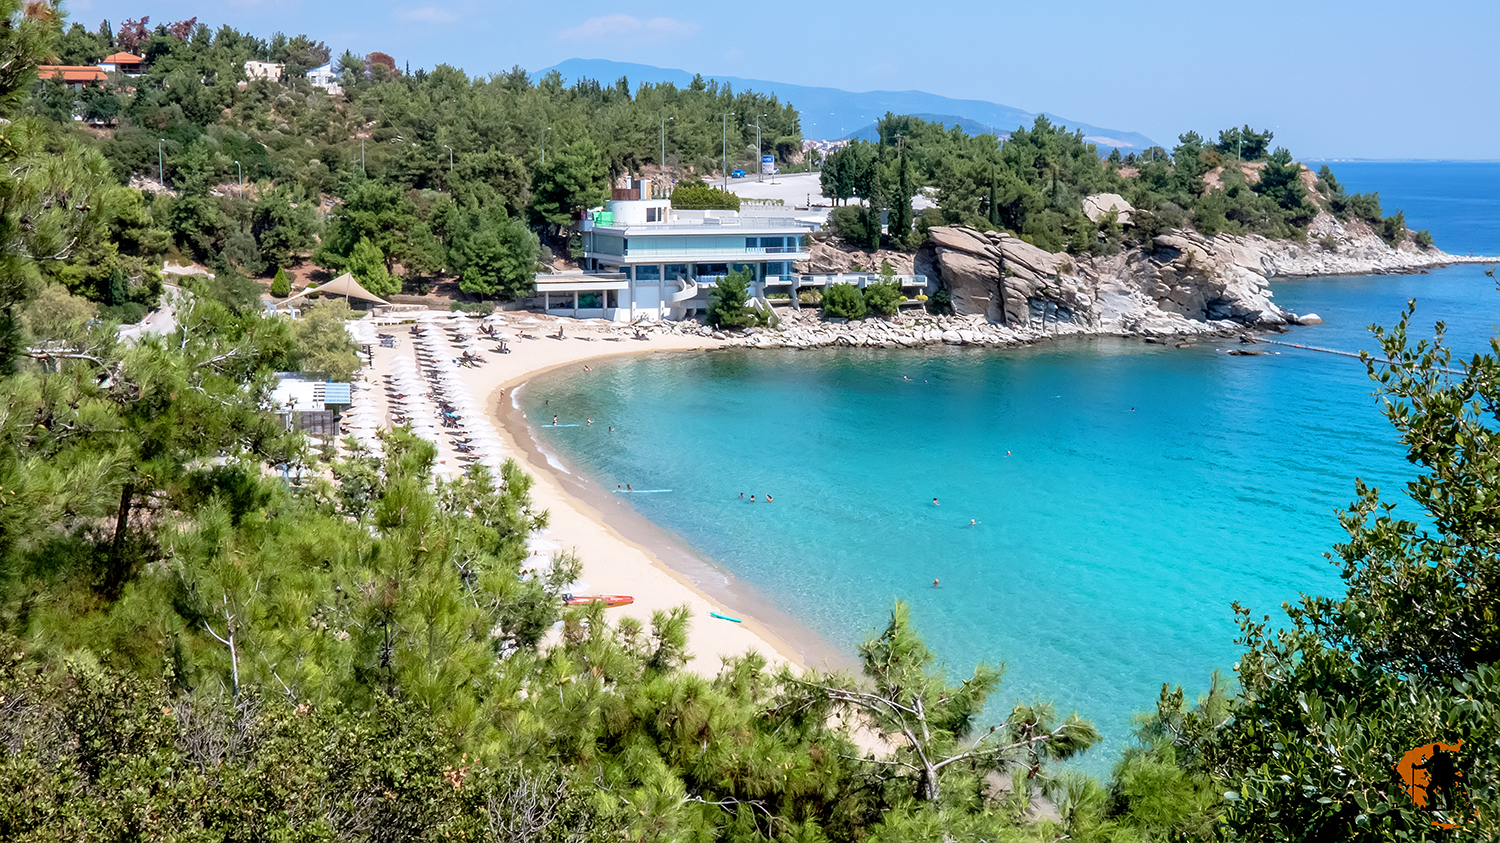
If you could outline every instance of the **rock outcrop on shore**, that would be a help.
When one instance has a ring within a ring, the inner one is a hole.
[[[1038,324],[1068,324],[1088,333],[1153,335],[1212,333],[1296,323],[1299,318],[1276,305],[1268,282],[1273,277],[1414,271],[1473,259],[1415,247],[1408,239],[1399,249],[1388,245],[1364,223],[1343,223],[1323,213],[1311,225],[1306,241],[1275,241],[1259,236],[1208,236],[1182,230],[1155,237],[1149,245],[1105,257],[1078,257],[1047,252],[1007,234],[959,227],[935,227],[914,260],[915,270],[950,291],[957,314],[983,316],[987,321],[1019,330]]]
[[[1107,335],[1159,338],[1227,337],[1294,324],[1321,324],[1316,314],[1292,314],[1273,302],[1270,277],[1411,272],[1456,263],[1487,261],[1416,247],[1409,239],[1398,248],[1388,245],[1364,223],[1342,223],[1329,214],[1320,214],[1310,227],[1306,241],[1274,241],[1258,236],[1209,236],[1182,230],[1154,237],[1149,247],[1130,249],[1108,257],[1079,257],[1045,251],[1007,234],[960,227],[934,227],[910,265],[898,254],[841,250],[839,241],[819,242],[814,247],[815,266],[801,267],[808,272],[839,271],[856,262],[868,269],[885,256],[901,271],[928,275],[931,290],[948,289],[956,315],[939,317],[910,306],[895,317],[850,322],[822,319],[816,309],[779,308],[776,327],[721,332],[694,322],[660,323],[655,330],[714,338],[728,345],[764,348],[811,348],[829,346],[896,348],[941,344],[992,347],[1014,346],[1064,336]],[[1110,195],[1097,203],[1102,212],[1123,210]]]

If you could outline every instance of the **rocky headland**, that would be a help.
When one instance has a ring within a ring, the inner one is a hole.
[[[915,257],[841,249],[836,241],[817,244],[805,272],[845,271],[854,264],[870,272],[886,257],[898,272],[927,275],[931,293],[944,288],[951,297],[955,314],[941,317],[905,307],[899,316],[850,322],[822,319],[814,309],[778,308],[775,326],[723,333],[691,323],[664,324],[663,330],[712,336],[734,345],[776,348],[843,346],[896,348],[936,344],[1008,346],[1061,336],[1104,335],[1160,338],[1235,335],[1321,321],[1315,314],[1293,314],[1274,303],[1270,278],[1417,272],[1456,263],[1495,261],[1417,247],[1410,236],[1398,246],[1389,245],[1363,222],[1343,222],[1324,212],[1312,222],[1305,240],[1272,240],[1258,236],[1205,235],[1179,230],[1152,238],[1147,244],[1108,256],[1084,257],[1048,252],[1007,234],[960,227],[934,227]],[[1129,213],[1117,196],[1101,196],[1094,203],[1103,212]]]

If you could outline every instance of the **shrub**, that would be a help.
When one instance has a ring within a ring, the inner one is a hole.
[[[840,206],[832,210],[827,224],[830,232],[856,245],[865,246],[874,241],[878,244],[879,228],[877,224],[872,232],[869,222],[869,215],[864,208],[853,206]]]
[[[285,298],[289,296],[291,292],[291,285],[290,280],[283,268],[278,268],[273,279],[270,292],[272,296],[279,298]]]
[[[127,301],[117,305],[109,305],[100,309],[100,316],[107,320],[115,321],[121,324],[133,324],[141,321],[149,311],[145,305],[132,301]]]
[[[1414,237],[1414,241],[1418,247],[1425,249],[1431,249],[1435,244],[1429,229],[1424,229],[1417,232]]]
[[[461,302],[455,301],[450,303],[450,311],[469,314],[488,315],[495,312],[495,305],[491,302]]]
[[[710,186],[700,181],[680,184],[674,188],[671,197],[671,204],[674,209],[685,210],[740,210],[741,199],[733,194]]]
[[[715,327],[741,328],[756,324],[757,315],[747,307],[750,273],[746,270],[738,270],[730,273],[718,281],[715,288],[710,292],[706,316],[708,324]]]
[[[822,313],[825,318],[842,318],[855,320],[864,318],[867,310],[866,301],[858,288],[850,284],[835,283],[828,286],[822,295]]]
[[[878,282],[866,286],[863,292],[864,302],[870,312],[883,316],[891,316],[896,314],[903,299],[899,286],[893,282]]]
[[[935,315],[952,315],[954,311],[952,304],[951,294],[945,289],[939,289],[935,291],[927,302],[927,308],[929,312]]]
[[[1406,229],[1404,213],[1399,211],[1397,213],[1380,221],[1377,231],[1385,242],[1393,246],[1398,244],[1406,238]]]
[[[798,299],[801,305],[820,306],[822,299],[821,291],[814,289],[808,289],[799,291]]]

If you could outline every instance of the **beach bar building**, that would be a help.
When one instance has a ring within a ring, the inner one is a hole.
[[[604,289],[581,291],[577,305],[589,315],[626,321],[644,317],[661,319],[682,318],[706,307],[707,292],[730,271],[750,271],[752,296],[763,299],[767,288],[790,288],[796,283],[795,262],[809,258],[809,236],[817,224],[799,220],[778,207],[744,211],[674,209],[669,198],[651,198],[650,180],[638,180],[632,188],[614,190],[614,199],[582,221],[583,259],[588,274],[609,277]],[[558,294],[545,304],[551,312],[572,313],[566,291],[539,275],[537,288]]]

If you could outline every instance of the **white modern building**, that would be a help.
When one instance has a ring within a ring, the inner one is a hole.
[[[342,88],[339,82],[339,77],[331,62],[317,68],[307,71],[306,78],[312,86],[323,89],[331,96],[342,96]]]
[[[789,210],[778,206],[748,207],[743,211],[674,209],[669,198],[652,198],[649,180],[638,180],[632,188],[614,190],[615,197],[581,221],[584,271],[541,275],[536,278],[537,295],[546,313],[626,322],[640,319],[683,319],[705,310],[709,293],[728,272],[750,271],[750,296],[769,309],[767,294],[796,303],[801,289],[843,282],[861,287],[879,280],[875,274],[809,275],[796,273],[796,263],[810,258],[810,239],[820,222],[793,217]],[[927,290],[925,276],[898,276],[898,281],[911,297]]]

